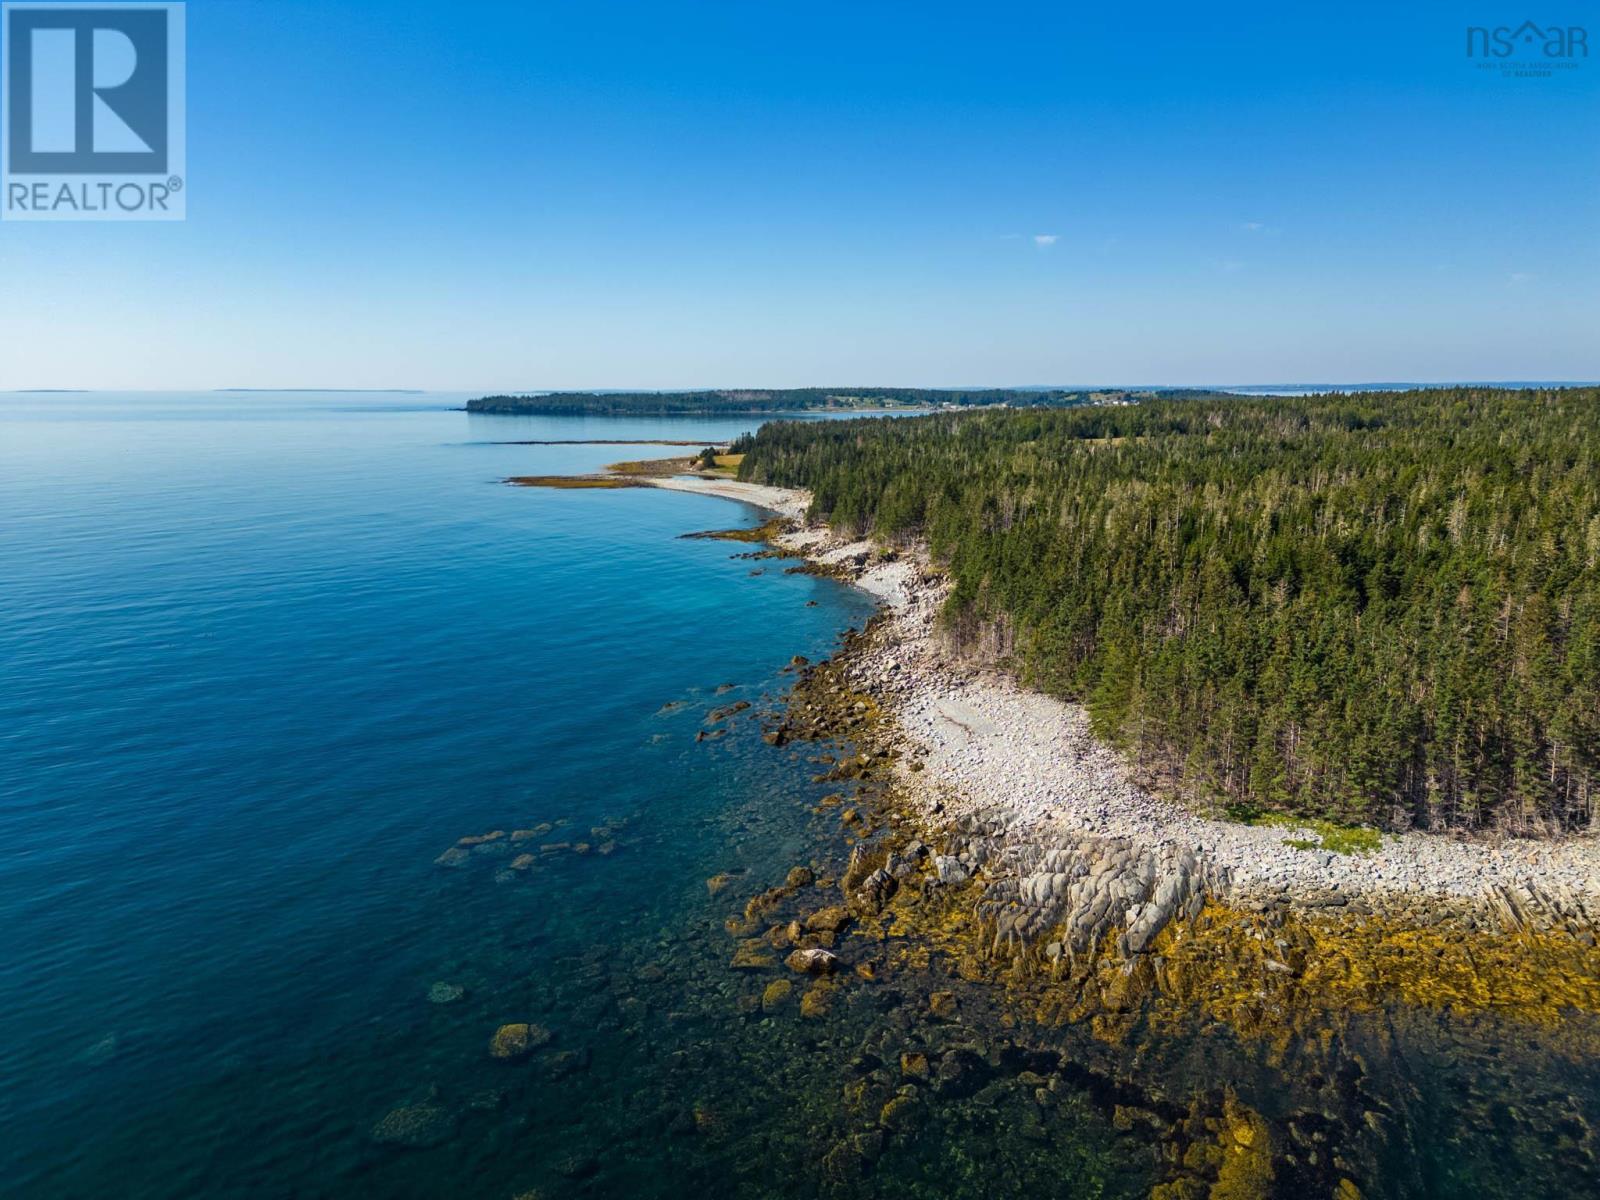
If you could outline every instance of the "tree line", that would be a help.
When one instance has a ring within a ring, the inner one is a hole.
[[[1399,828],[1570,831],[1591,821],[1600,740],[1600,391],[1461,388],[1293,398],[1162,400],[1126,407],[981,411],[900,419],[769,423],[736,446],[745,480],[812,489],[814,516],[885,539],[924,539],[954,580],[942,625],[955,648],[1004,661],[1036,688],[1084,702],[1098,734],[1123,750],[1149,785],[1241,816],[1277,811]]]
[[[846,409],[1011,406],[1059,406],[1128,402],[1159,396],[1186,398],[1216,395],[1208,391],[1188,389],[1061,389],[1003,388],[949,389],[874,387],[842,388],[732,389],[669,392],[560,392],[485,396],[468,401],[468,412],[500,414],[589,415],[739,415]]]

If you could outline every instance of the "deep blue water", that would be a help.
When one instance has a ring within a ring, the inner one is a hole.
[[[518,973],[562,950],[632,936],[737,857],[738,846],[712,826],[757,783],[781,797],[784,784],[749,736],[742,752],[693,744],[695,724],[655,716],[665,701],[704,701],[725,681],[753,700],[795,653],[820,654],[867,610],[863,597],[830,582],[771,571],[755,577],[724,543],[676,539],[684,531],[756,522],[756,511],[720,500],[651,491],[559,492],[500,487],[508,473],[588,470],[613,459],[674,453],[657,447],[489,445],[514,438],[729,438],[750,421],[475,418],[449,408],[459,397],[258,395],[0,397],[0,830],[0,1005],[6,1033],[0,1040],[0,1177],[5,1195],[126,1194],[317,1194],[354,1186],[365,1126],[430,1079],[430,1057],[478,1058],[494,1026],[519,1015],[492,999]],[[499,885],[490,869],[443,871],[433,859],[462,835],[566,820],[578,834],[608,817],[632,817],[612,857],[570,858]],[[445,1008],[425,1002],[430,983],[464,982],[469,999]]]

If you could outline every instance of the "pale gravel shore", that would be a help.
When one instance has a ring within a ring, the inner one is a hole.
[[[640,481],[664,489],[709,495],[748,503],[785,517],[803,519],[810,500],[809,494],[800,491],[700,476],[674,476],[658,478],[641,477]]]
[[[1124,838],[1152,852],[1165,847],[1193,850],[1231,879],[1231,892],[1285,894],[1334,890],[1349,895],[1463,899],[1498,906],[1508,887],[1556,901],[1563,911],[1593,912],[1600,907],[1600,842],[1593,835],[1554,842],[1501,839],[1464,840],[1422,833],[1386,835],[1378,852],[1346,855],[1286,846],[1293,831],[1207,819],[1133,784],[1119,755],[1094,739],[1083,707],[1023,688],[1005,674],[953,664],[933,630],[946,587],[910,556],[882,563],[869,542],[848,542],[822,527],[812,526],[781,537],[781,544],[823,564],[847,564],[856,570],[855,584],[879,598],[889,621],[888,635],[852,665],[857,684],[891,701],[896,719],[926,768],[904,776],[912,794],[942,806],[942,817],[975,816],[1000,823],[1017,843],[1066,844],[1087,836]],[[657,486],[743,501],[800,520],[811,501],[807,492],[722,480],[673,478],[652,481]]]

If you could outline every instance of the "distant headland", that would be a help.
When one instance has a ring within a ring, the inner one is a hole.
[[[1025,407],[1067,407],[1138,402],[1142,400],[1203,398],[1220,394],[1206,389],[1167,388],[934,388],[844,387],[836,388],[728,389],[686,391],[556,392],[485,396],[469,401],[465,410],[472,413],[534,415],[643,415],[772,414],[809,411],[851,411],[915,410],[999,406]]]

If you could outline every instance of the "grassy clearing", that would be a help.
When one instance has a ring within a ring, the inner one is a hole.
[[[1379,831],[1365,826],[1344,824],[1324,819],[1299,818],[1281,814],[1268,814],[1251,819],[1247,824],[1280,828],[1298,835],[1284,840],[1284,844],[1298,850],[1322,850],[1342,854],[1362,854],[1374,852],[1381,848],[1382,836]]]
[[[692,469],[694,460],[689,458],[667,458],[663,459],[625,461],[609,464],[603,469],[607,472],[623,476],[667,476],[685,473]]]

